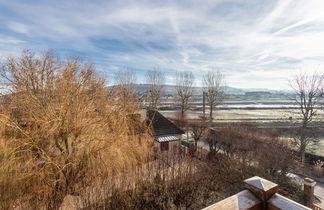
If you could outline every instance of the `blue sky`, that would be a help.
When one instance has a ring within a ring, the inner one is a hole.
[[[255,88],[288,89],[288,78],[300,71],[322,71],[324,59],[324,1],[320,0],[245,0],[229,1],[225,0],[151,1],[130,0],[124,1],[73,0],[0,0],[0,60],[10,55],[14,56],[19,55],[22,49],[32,49],[38,51],[50,49],[55,51],[61,56],[82,56],[87,60],[96,64],[99,71],[110,79],[116,70],[126,68],[137,73],[137,83],[144,83],[144,75],[147,70],[158,68],[166,72],[168,79],[168,83],[173,83],[173,78],[177,71],[193,71],[196,78],[196,85],[201,85],[201,76],[209,70],[218,70],[224,73],[228,86],[243,88]]]

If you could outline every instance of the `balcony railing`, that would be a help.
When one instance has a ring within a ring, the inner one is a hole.
[[[280,210],[309,210],[313,209],[318,210],[323,210],[323,209],[313,204],[314,195],[313,195],[315,183],[314,180],[309,179],[305,179],[304,191],[308,200],[307,204],[310,207],[307,207],[289,199],[279,194],[278,193],[279,186],[276,184],[260,177],[255,176],[244,181],[246,189],[238,193],[219,202],[205,208],[205,210]]]

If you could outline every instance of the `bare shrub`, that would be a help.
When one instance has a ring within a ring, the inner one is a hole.
[[[227,156],[221,153],[216,153],[212,152],[209,156],[208,164],[204,165],[201,172],[202,179],[209,185],[209,189],[217,192],[221,195],[227,197],[232,195],[244,189],[243,180],[244,180],[253,176],[259,176],[278,184],[280,186],[279,193],[302,204],[305,204],[303,193],[298,185],[294,183],[283,173],[271,173],[263,167],[259,165],[255,164],[249,165],[243,163],[235,158]]]
[[[191,130],[192,136],[195,142],[195,148],[194,146],[195,151],[197,150],[198,142],[203,137],[206,130],[208,126],[208,123],[204,120],[198,120],[200,121],[190,122],[189,125]]]
[[[161,155],[155,162],[149,164],[156,164],[153,170],[147,170],[155,175],[149,179],[147,175],[137,181],[135,187],[124,190],[120,188],[107,188],[112,190],[108,199],[94,205],[92,209],[200,209],[241,191],[244,187],[243,180],[256,175],[263,177],[280,185],[280,193],[299,202],[303,203],[303,195],[298,186],[291,182],[287,176],[283,173],[270,173],[269,170],[265,170],[265,165],[253,164],[246,164],[238,160],[237,157],[230,157],[223,153],[216,153],[210,154],[208,159],[202,162],[183,156],[180,152],[170,155]],[[196,170],[188,170],[188,163],[191,162]],[[123,180],[130,179],[127,175]],[[179,161],[182,157],[184,161]]]
[[[322,161],[318,161],[320,160],[316,161],[313,167],[313,172],[315,176],[319,177],[323,176],[324,172],[324,162]]]
[[[94,180],[92,170],[112,176],[115,173],[130,165],[144,160],[147,149],[148,137],[145,130],[140,134],[135,135],[134,126],[128,119],[128,115],[137,111],[137,105],[124,103],[124,98],[118,97],[119,92],[114,95],[108,94],[105,81],[96,74],[94,65],[84,63],[80,60],[60,60],[51,53],[47,52],[38,57],[32,51],[24,51],[19,58],[8,58],[2,65],[1,69],[2,81],[5,81],[7,93],[5,100],[1,99],[1,131],[0,144],[1,150],[0,175],[0,203],[8,207],[18,200],[36,204],[39,209],[42,205],[52,209],[57,209],[66,194],[79,195],[85,186],[89,186]]]
[[[290,169],[294,169],[297,163],[294,161],[295,157],[294,152],[290,149],[288,144],[286,144],[275,137],[273,133],[268,133],[268,132],[258,128],[257,125],[248,123],[232,123],[218,129],[210,130],[206,139],[214,153],[218,151],[229,157],[239,159],[243,164],[250,165],[256,165],[264,170],[268,171],[270,173],[276,173],[278,172],[285,173]]]

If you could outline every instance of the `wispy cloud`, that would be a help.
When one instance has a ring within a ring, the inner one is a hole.
[[[15,22],[8,22],[7,24],[8,28],[14,32],[16,32],[24,34],[28,34],[28,27],[27,25]]]
[[[0,1],[0,55],[17,54],[22,48],[30,48],[38,50],[53,49],[64,55],[81,55],[97,64],[98,68],[107,75],[119,68],[127,67],[139,73],[157,67],[163,69],[171,75],[177,71],[192,70],[196,75],[198,86],[201,75],[205,72],[214,69],[222,70],[228,79],[227,84],[236,87],[265,87],[277,89],[287,88],[288,84],[287,80],[290,75],[301,69],[321,66],[324,61],[324,2],[315,0],[290,0],[275,1],[271,0],[259,1],[255,0],[243,1],[218,0],[214,1],[112,1],[48,1],[32,0],[26,1],[18,0],[16,1]]]

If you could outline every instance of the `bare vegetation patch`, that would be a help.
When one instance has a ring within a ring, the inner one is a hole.
[[[38,57],[32,51],[24,51],[20,58],[9,58],[1,64],[1,80],[6,91],[1,100],[0,171],[0,202],[1,208],[7,209],[18,203],[26,202],[30,205],[44,206],[51,209],[57,208],[67,194],[76,195],[81,193],[85,186],[91,185],[97,174],[105,174],[109,176],[144,160],[148,150],[148,136],[144,128],[141,134],[135,133],[134,125],[141,123],[128,120],[130,115],[137,111],[137,104],[134,96],[128,95],[128,101],[133,103],[124,103],[123,88],[109,94],[106,88],[106,82],[96,74],[94,66],[77,59],[69,60],[60,60],[51,53],[47,52]]]

